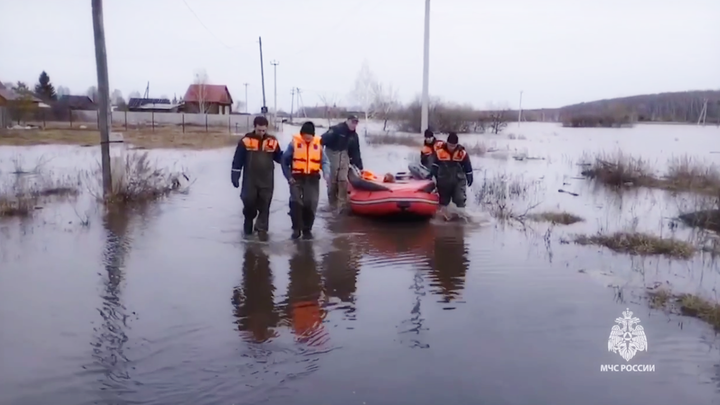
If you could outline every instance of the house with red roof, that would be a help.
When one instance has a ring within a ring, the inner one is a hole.
[[[233,100],[226,85],[196,84],[192,84],[188,87],[183,100],[184,102],[183,111],[187,113],[198,113],[211,114],[230,115],[232,108]]]

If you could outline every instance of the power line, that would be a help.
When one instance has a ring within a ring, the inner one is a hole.
[[[199,17],[193,10],[189,5],[186,0],[182,0],[184,4],[192,14],[197,20],[205,29],[205,30],[213,36],[218,42],[226,48],[230,49],[234,49],[223,42],[218,36],[214,34],[214,32],[207,27]]]
[[[342,25],[347,25],[348,23],[347,19],[340,18],[338,23],[328,28],[323,28],[323,33],[312,39],[304,41],[309,44],[309,45],[293,53],[288,55],[283,55],[286,57],[290,57],[295,56],[313,47],[317,48],[317,44],[316,40],[322,37],[326,37],[329,32],[333,32],[334,30]],[[362,9],[370,9],[374,10],[375,4],[379,3],[385,0],[378,0],[372,3],[368,4],[368,0],[360,0],[352,6],[348,12],[344,13],[345,15],[350,14],[357,8],[362,5]]]

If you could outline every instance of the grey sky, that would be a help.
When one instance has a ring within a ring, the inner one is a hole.
[[[490,102],[506,102],[515,107],[522,89],[524,108],[554,107],[584,101],[644,93],[720,88],[720,0],[434,0],[431,6],[430,93],[452,102],[471,103],[480,109]],[[250,83],[248,93],[250,111],[258,110],[262,102],[257,36],[263,36],[267,106],[273,106],[273,74],[269,61],[278,60],[278,107],[289,111],[292,86],[304,89],[304,105],[316,105],[322,92],[345,105],[364,59],[380,81],[398,88],[402,101],[410,101],[422,88],[423,0],[244,0],[185,0],[212,34],[196,19],[182,0],[104,0],[111,89],[120,89],[126,97],[132,91],[143,91],[149,80],[151,97],[183,95],[197,68],[205,68],[213,84],[227,84],[235,100],[244,100],[244,82]],[[90,0],[0,0],[0,81],[24,81],[34,84],[41,70],[47,70],[56,87],[62,85],[81,95],[96,81]]]

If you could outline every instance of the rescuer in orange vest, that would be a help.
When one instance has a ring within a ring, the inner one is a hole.
[[[431,167],[432,162],[430,161],[433,155],[434,151],[442,147],[443,142],[436,139],[433,132],[429,129],[426,129],[424,133],[424,142],[421,150],[420,159],[420,163],[427,168]]]
[[[231,173],[231,181],[235,188],[240,187],[240,179],[242,174],[242,181],[241,198],[243,203],[244,225],[244,231],[246,235],[251,235],[255,229],[260,240],[268,240],[269,212],[274,189],[274,165],[281,162],[282,151],[276,137],[267,133],[269,122],[264,116],[256,116],[253,122],[254,128],[253,132],[245,134],[238,143],[233,159]]]
[[[281,166],[284,174],[290,185],[290,210],[292,222],[292,239],[298,239],[302,235],[303,239],[312,239],[312,230],[319,200],[321,171],[327,183],[329,179],[330,162],[323,150],[320,137],[315,136],[315,125],[309,121],[303,124],[299,134],[294,135],[292,140],[283,154]]]
[[[458,144],[459,139],[455,132],[450,132],[446,142],[434,152],[431,172],[433,177],[435,177],[440,201],[439,202],[442,209],[446,208],[452,200],[458,208],[465,208],[467,187],[472,185],[473,181],[473,171],[469,155],[463,146]]]

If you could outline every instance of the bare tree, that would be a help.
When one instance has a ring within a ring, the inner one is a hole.
[[[208,75],[205,69],[197,69],[195,73],[195,78],[194,83],[196,86],[194,87],[197,99],[197,102],[199,113],[207,114],[209,109],[209,104],[207,101],[208,94],[207,93],[207,86],[209,79]]]
[[[71,92],[69,88],[64,86],[60,86],[56,89],[56,93],[58,97],[64,96],[71,95]]]
[[[506,103],[496,104],[490,103],[488,105],[486,117],[487,121],[487,125],[493,134],[499,134],[507,127],[510,116],[510,112],[508,107]]]
[[[86,94],[93,102],[97,102],[98,100],[98,91],[96,86],[91,86],[87,89]]]
[[[142,96],[140,92],[138,91],[133,91],[129,94],[128,98],[142,98]]]
[[[370,69],[368,61],[365,60],[356,78],[355,86],[352,92],[352,97],[353,101],[359,104],[364,112],[366,121],[375,117],[372,109],[372,105],[375,98],[374,92],[378,82],[374,74]]]
[[[371,111],[373,111],[376,118],[383,120],[383,131],[387,131],[387,122],[394,117],[393,116],[400,106],[398,100],[398,92],[391,85],[385,86],[382,83],[374,81],[371,93],[373,96],[373,100],[371,104]]]
[[[328,126],[332,126],[332,119],[337,118],[336,109],[337,98],[335,94],[329,94],[322,93],[318,95],[320,100],[323,104],[324,110],[324,116],[328,121]]]
[[[238,112],[244,112],[245,110],[245,102],[243,101],[238,101],[236,102],[235,111]]]
[[[111,103],[115,105],[119,105],[124,102],[123,96],[121,91],[117,89],[114,89],[111,95]]]

